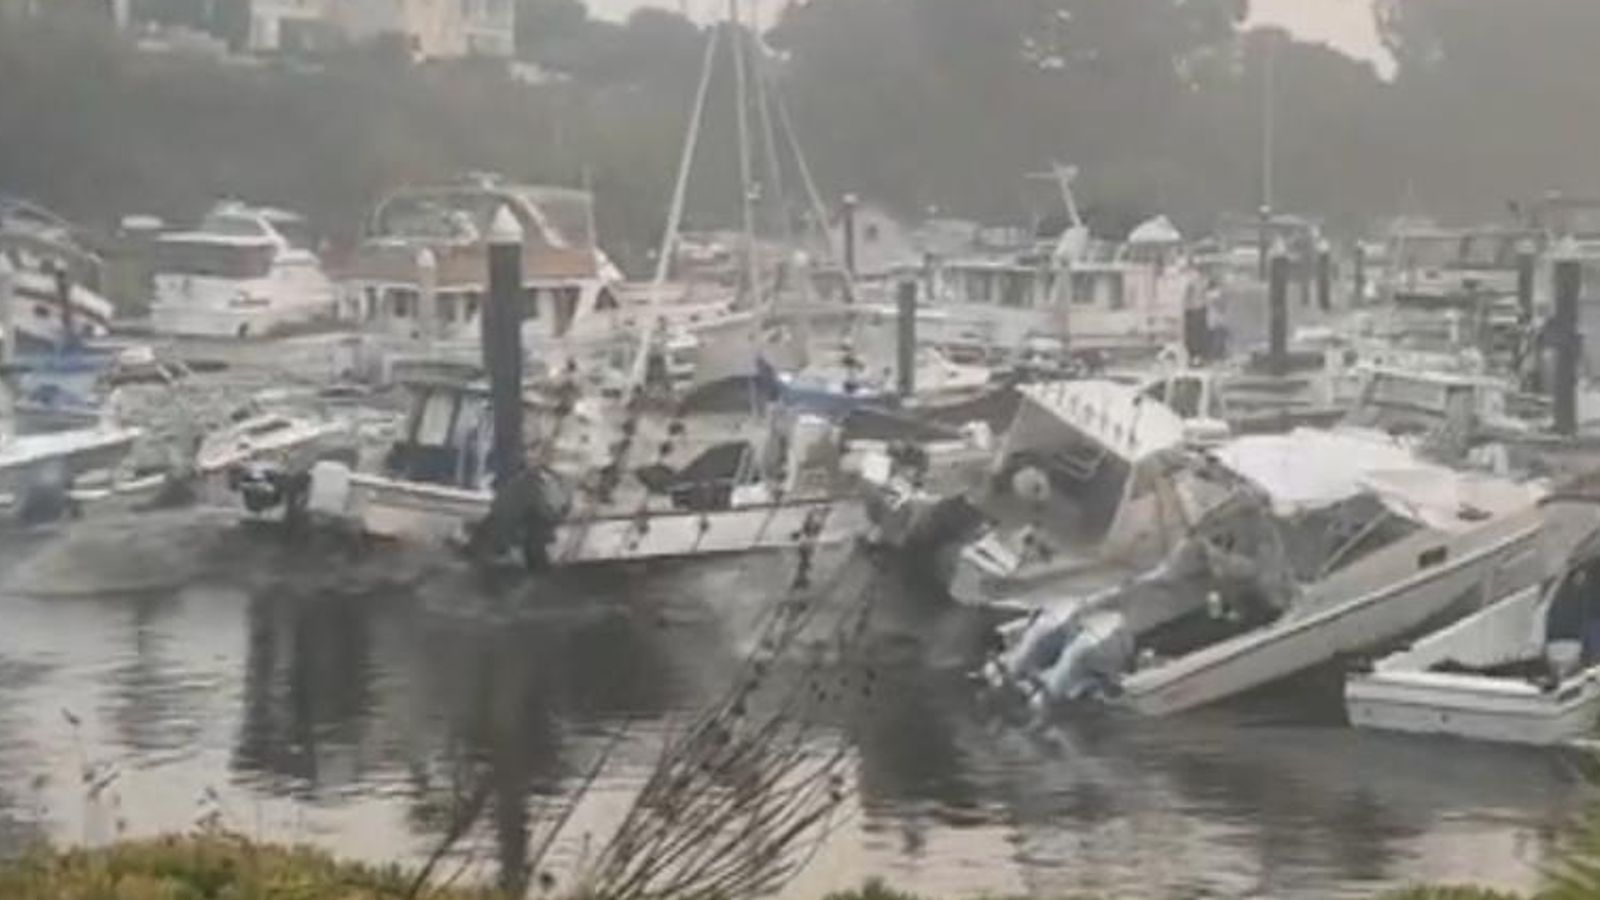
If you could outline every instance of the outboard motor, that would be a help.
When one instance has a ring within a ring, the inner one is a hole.
[[[228,488],[240,495],[246,509],[253,514],[262,515],[280,506],[284,507],[286,519],[295,517],[304,510],[310,487],[310,473],[287,473],[275,467],[256,464],[248,464],[231,467],[227,475]]]

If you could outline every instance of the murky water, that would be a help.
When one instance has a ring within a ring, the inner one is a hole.
[[[484,819],[458,860],[467,877],[489,880],[524,867],[530,838],[621,728],[625,736],[558,843],[548,868],[560,873],[590,849],[649,771],[664,735],[727,686],[755,612],[783,579],[757,562],[518,588],[486,585],[448,561],[400,551],[353,555],[338,547],[306,547],[208,519],[164,517],[80,523],[69,537],[0,535],[0,843],[12,850],[33,837],[90,842],[189,827],[208,817],[247,835],[306,842],[364,858],[418,860],[437,844],[464,759],[487,766],[494,790]],[[1383,887],[1427,878],[1526,887],[1584,793],[1573,760],[1554,754],[1358,733],[1341,725],[1336,680],[1317,677],[1225,709],[1163,722],[1097,715],[1045,737],[1016,730],[983,710],[953,664],[961,622],[913,591],[890,586],[871,641],[883,675],[875,692],[836,724],[856,749],[858,797],[851,814],[790,893],[802,897],[876,876],[931,894],[1100,892],[1113,897],[1364,897]],[[137,593],[102,590],[108,580],[141,586]]]

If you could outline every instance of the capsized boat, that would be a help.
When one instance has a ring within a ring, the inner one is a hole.
[[[1208,517],[1155,568],[1109,594],[1066,599],[1053,615],[1036,619],[993,668],[1012,682],[1037,683],[1042,702],[1066,701],[1092,693],[1145,714],[1171,714],[1224,699],[1346,654],[1371,651],[1499,595],[1537,582],[1543,571],[1539,541],[1543,527],[1537,487],[1428,464],[1385,436],[1353,429],[1320,432],[1304,429],[1285,435],[1248,436],[1224,444],[1207,454],[1211,477],[1234,481],[1243,498],[1234,510]],[[1079,661],[1091,647],[1099,651],[1100,664],[1083,671]],[[1170,596],[1158,602],[1139,600],[1155,584]]]
[[[1495,603],[1410,645],[1346,679],[1345,704],[1351,724],[1364,728],[1451,736],[1488,741],[1550,746],[1591,737],[1600,718],[1600,531],[1591,531],[1549,581],[1500,594]],[[1596,520],[1592,498],[1582,506],[1592,529]],[[1570,506],[1555,497],[1551,505]]]

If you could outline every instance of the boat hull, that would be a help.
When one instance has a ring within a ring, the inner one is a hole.
[[[1415,632],[1469,601],[1483,602],[1536,583],[1544,573],[1539,541],[1543,524],[1537,509],[1529,509],[1463,534],[1448,537],[1427,531],[1414,535],[1337,574],[1316,587],[1320,600],[1313,611],[1289,615],[1275,623],[1124,678],[1122,702],[1139,713],[1156,716],[1181,712],[1248,691],[1342,656],[1376,649]]]
[[[652,511],[635,515],[609,515],[586,518],[580,512],[558,527],[549,548],[552,564],[562,566],[659,559],[677,559],[796,548],[804,544],[824,546],[854,542],[869,526],[864,504],[853,496],[745,506],[702,513],[690,511]],[[469,526],[482,520],[490,513],[490,493],[401,481],[368,475],[350,473],[342,517],[356,521],[366,534],[387,539],[442,544],[461,540]],[[325,479],[330,467],[320,465],[314,470],[312,510],[327,512],[331,500],[316,498],[318,478]]]
[[[1423,734],[1436,734],[1494,742],[1552,746],[1591,735],[1600,716],[1600,668],[1593,668],[1547,692],[1530,683],[1481,676],[1432,673],[1378,673],[1350,678],[1346,688],[1346,708],[1351,723],[1355,727]]]

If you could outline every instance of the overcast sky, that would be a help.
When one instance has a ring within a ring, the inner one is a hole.
[[[1355,55],[1374,60],[1382,55],[1370,12],[1370,0],[1252,0],[1253,16],[1256,21],[1280,23],[1290,28],[1305,39],[1325,41]],[[706,17],[726,7],[726,0],[588,0],[589,7],[596,15],[622,19],[633,9],[643,5],[655,5],[675,9],[685,9],[697,17]],[[787,0],[761,0],[763,15],[772,15]]]

